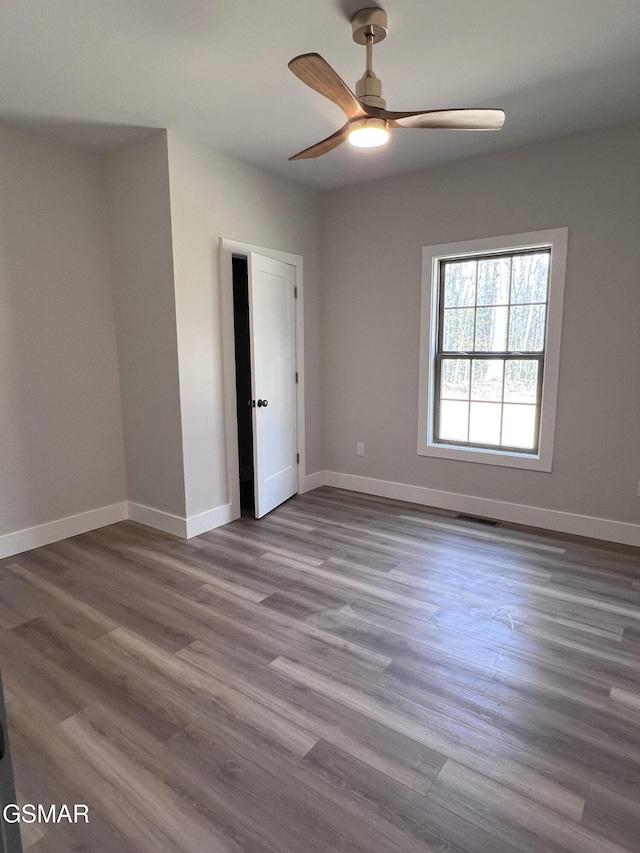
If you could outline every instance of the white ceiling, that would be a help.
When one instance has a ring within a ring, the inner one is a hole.
[[[321,189],[345,185],[640,116],[640,0],[387,0],[382,4],[356,0],[87,0],[5,0],[0,6],[0,116],[95,150],[106,150],[152,127],[180,128],[198,139],[298,181]],[[390,109],[425,109],[474,106],[503,107],[508,121],[500,133],[399,130],[385,149],[357,151],[347,144],[318,160],[289,163],[287,157],[334,132],[345,120],[338,108],[302,84],[286,67],[294,55],[319,51],[352,88],[364,69],[364,49],[351,41],[350,15],[367,5],[384,5],[389,16],[389,37],[374,50],[374,64]]]

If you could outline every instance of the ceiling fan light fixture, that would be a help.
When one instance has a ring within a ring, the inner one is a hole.
[[[372,117],[351,120],[349,128],[348,135],[349,142],[354,146],[360,148],[372,148],[381,146],[387,143],[390,135],[387,121],[383,119]]]

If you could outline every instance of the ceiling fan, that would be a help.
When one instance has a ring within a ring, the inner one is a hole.
[[[334,134],[289,158],[295,160],[316,158],[334,149],[347,139],[356,147],[376,147],[388,141],[390,128],[431,128],[465,130],[501,130],[505,120],[505,113],[499,109],[459,109],[406,112],[388,111],[381,95],[381,83],[372,70],[373,45],[383,40],[388,32],[386,12],[379,8],[367,8],[356,13],[352,20],[352,33],[354,42],[366,46],[366,71],[357,82],[355,95],[325,60],[317,52],[297,56],[288,63],[288,67],[303,82],[339,106],[347,116],[347,122]]]

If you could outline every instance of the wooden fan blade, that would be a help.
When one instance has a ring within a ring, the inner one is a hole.
[[[349,121],[342,128],[330,136],[323,140],[289,158],[289,160],[311,159],[316,158],[336,148],[347,138],[349,126]]]
[[[295,57],[287,64],[291,71],[303,82],[340,107],[349,119],[360,117],[365,114],[363,110],[355,96],[344,82],[324,59],[318,53],[310,53]]]
[[[376,117],[387,119],[391,127],[408,128],[424,128],[466,130],[488,131],[501,130],[505,120],[505,113],[499,109],[467,109],[437,110],[417,112],[397,112],[375,109]],[[367,108],[367,114],[374,115],[374,110]]]

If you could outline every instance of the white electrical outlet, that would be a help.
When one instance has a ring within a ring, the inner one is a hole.
[[[640,497],[640,482],[639,480],[637,492],[637,496]]]
[[[364,456],[365,454],[364,443],[359,441],[356,445],[356,455],[359,456]]]

